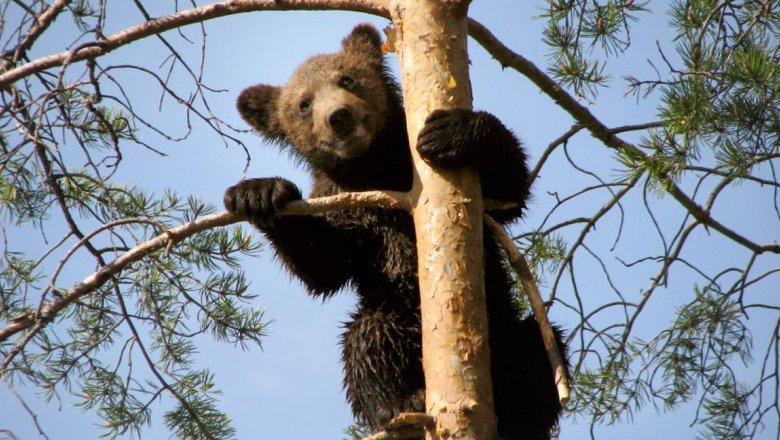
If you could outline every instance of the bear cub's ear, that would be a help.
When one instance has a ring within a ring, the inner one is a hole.
[[[368,54],[376,57],[381,60],[384,57],[381,49],[382,39],[380,33],[373,25],[365,23],[356,26],[350,34],[342,40],[342,47],[345,52],[350,52],[357,53],[363,56]]]
[[[246,89],[239,95],[237,102],[237,107],[243,119],[259,132],[270,139],[279,140],[284,139],[285,135],[278,117],[278,101],[281,91],[280,87],[265,85],[257,85]]]

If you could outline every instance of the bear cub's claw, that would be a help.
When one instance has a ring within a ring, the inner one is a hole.
[[[465,166],[473,164],[474,147],[481,140],[477,137],[480,133],[479,128],[484,125],[484,118],[482,113],[461,109],[453,109],[443,110],[439,109],[432,112],[427,118],[423,127],[418,136],[417,149],[422,159],[432,166],[449,168]]]
[[[264,229],[273,227],[278,213],[291,201],[300,200],[302,196],[300,191],[294,183],[282,178],[277,177],[273,178],[260,178],[243,180],[236,185],[227,189],[223,200],[225,208],[229,211],[236,214],[245,215],[252,224]]]

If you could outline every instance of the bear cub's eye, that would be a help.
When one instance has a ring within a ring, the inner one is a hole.
[[[305,99],[300,102],[299,107],[300,111],[303,113],[307,112],[310,108],[311,107],[311,103],[310,100],[306,99]]]
[[[351,76],[345,75],[339,79],[338,85],[343,88],[347,89],[351,88],[354,84],[354,80]]]

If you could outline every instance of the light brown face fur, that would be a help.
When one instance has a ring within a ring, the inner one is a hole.
[[[352,56],[351,52],[340,52],[336,54],[319,55],[309,59],[296,71],[281,92],[279,121],[290,143],[294,144],[303,155],[314,154],[330,154],[346,159],[358,156],[366,151],[373,141],[376,134],[382,129],[383,117],[387,112],[388,98],[379,70],[379,65]]]
[[[381,47],[381,37],[374,27],[360,24],[342,42],[342,49],[336,53],[313,56],[305,61],[293,74],[286,85],[280,87],[261,84],[245,89],[238,98],[237,106],[243,118],[268,139],[290,147],[295,154],[303,157],[309,163],[325,169],[359,157],[368,151],[384,128],[390,109],[394,87],[389,87]]]

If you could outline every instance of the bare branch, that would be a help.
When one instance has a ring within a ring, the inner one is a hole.
[[[505,251],[509,261],[515,270],[526,292],[535,317],[539,325],[545,347],[554,375],[560,403],[564,405],[570,400],[570,390],[566,368],[561,354],[558,348],[555,335],[548,318],[543,301],[534,278],[526,261],[502,226],[489,215],[485,213],[485,224],[493,233]]]
[[[47,9],[39,14],[35,15],[35,23],[30,27],[25,35],[18,45],[12,50],[7,51],[0,56],[4,60],[0,64],[0,71],[4,71],[17,62],[33,44],[37,39],[49,26],[59,14],[70,2],[70,0],[58,0]]]
[[[129,43],[173,29],[195,23],[240,13],[256,11],[311,10],[347,10],[367,13],[387,17],[389,13],[384,1],[380,0],[230,0],[199,7],[154,19],[116,33],[98,41],[87,42],[71,50],[40,58],[0,74],[0,89],[20,79],[56,66],[99,57]]]

